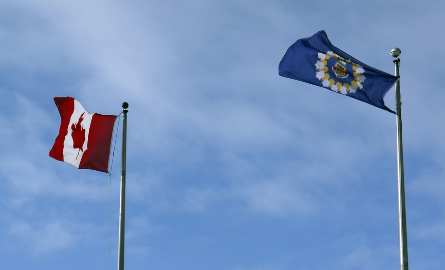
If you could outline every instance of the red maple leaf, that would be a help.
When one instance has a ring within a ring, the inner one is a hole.
[[[73,124],[72,123],[71,130],[72,128],[73,147],[79,149],[78,155],[81,152],[79,151],[83,151],[83,147],[85,140],[85,130],[81,125],[82,122],[84,118],[83,119],[84,112],[80,117],[78,122]]]

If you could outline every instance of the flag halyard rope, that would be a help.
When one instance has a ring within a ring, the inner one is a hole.
[[[122,111],[119,115],[118,124],[115,137],[113,151],[111,160],[111,164],[109,174],[110,181],[109,194],[109,270],[111,270],[111,176],[114,158],[116,144],[118,132],[119,132],[120,118]]]

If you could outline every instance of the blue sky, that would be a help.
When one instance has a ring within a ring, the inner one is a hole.
[[[442,78],[445,38],[440,27],[445,24],[445,4],[440,1],[314,1],[114,1],[1,0],[0,5],[0,148],[4,158],[0,164],[1,231],[0,258],[3,269],[116,269],[117,255],[121,135],[118,136],[112,177],[96,171],[80,170],[47,156],[58,133],[60,118],[52,97],[74,96],[89,111],[105,114],[119,114],[123,100],[130,104],[128,115],[126,269],[254,270],[323,269],[395,269],[399,268],[396,141],[396,120],[393,114],[322,88],[278,76],[278,65],[287,48],[298,39],[325,30],[333,44],[366,64],[389,73],[395,72],[390,52],[393,47],[401,48],[401,80],[409,259],[410,269],[442,269],[445,246],[445,157]],[[384,99],[388,107],[395,109],[393,88]]]

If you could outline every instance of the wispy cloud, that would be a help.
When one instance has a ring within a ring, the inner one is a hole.
[[[34,224],[30,224],[26,222],[14,222],[9,229],[9,235],[19,240],[22,245],[27,247],[34,255],[38,255],[44,253],[52,252],[70,247],[76,240],[76,237],[73,233],[73,228],[70,228],[71,225],[60,221],[56,221],[36,228]],[[17,246],[13,246],[14,250],[18,248]]]

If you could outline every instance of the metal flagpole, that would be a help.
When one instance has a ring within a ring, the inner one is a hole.
[[[407,235],[406,218],[405,195],[404,172],[403,153],[402,130],[401,105],[400,78],[396,83],[396,108],[397,130],[397,150],[398,172],[398,179],[399,223],[399,236],[400,254],[401,270],[408,270],[408,262]],[[393,48],[390,55],[397,58],[393,62],[395,63],[395,75],[400,77],[399,72],[400,59],[398,57],[402,51],[398,48]]]
[[[127,130],[127,113],[128,103],[124,102],[122,105],[123,109],[123,128],[122,147],[121,184],[120,189],[121,193],[120,198],[120,203],[119,226],[119,233],[118,254],[118,270],[124,270],[124,253],[125,231],[125,204],[126,182],[126,152]]]

